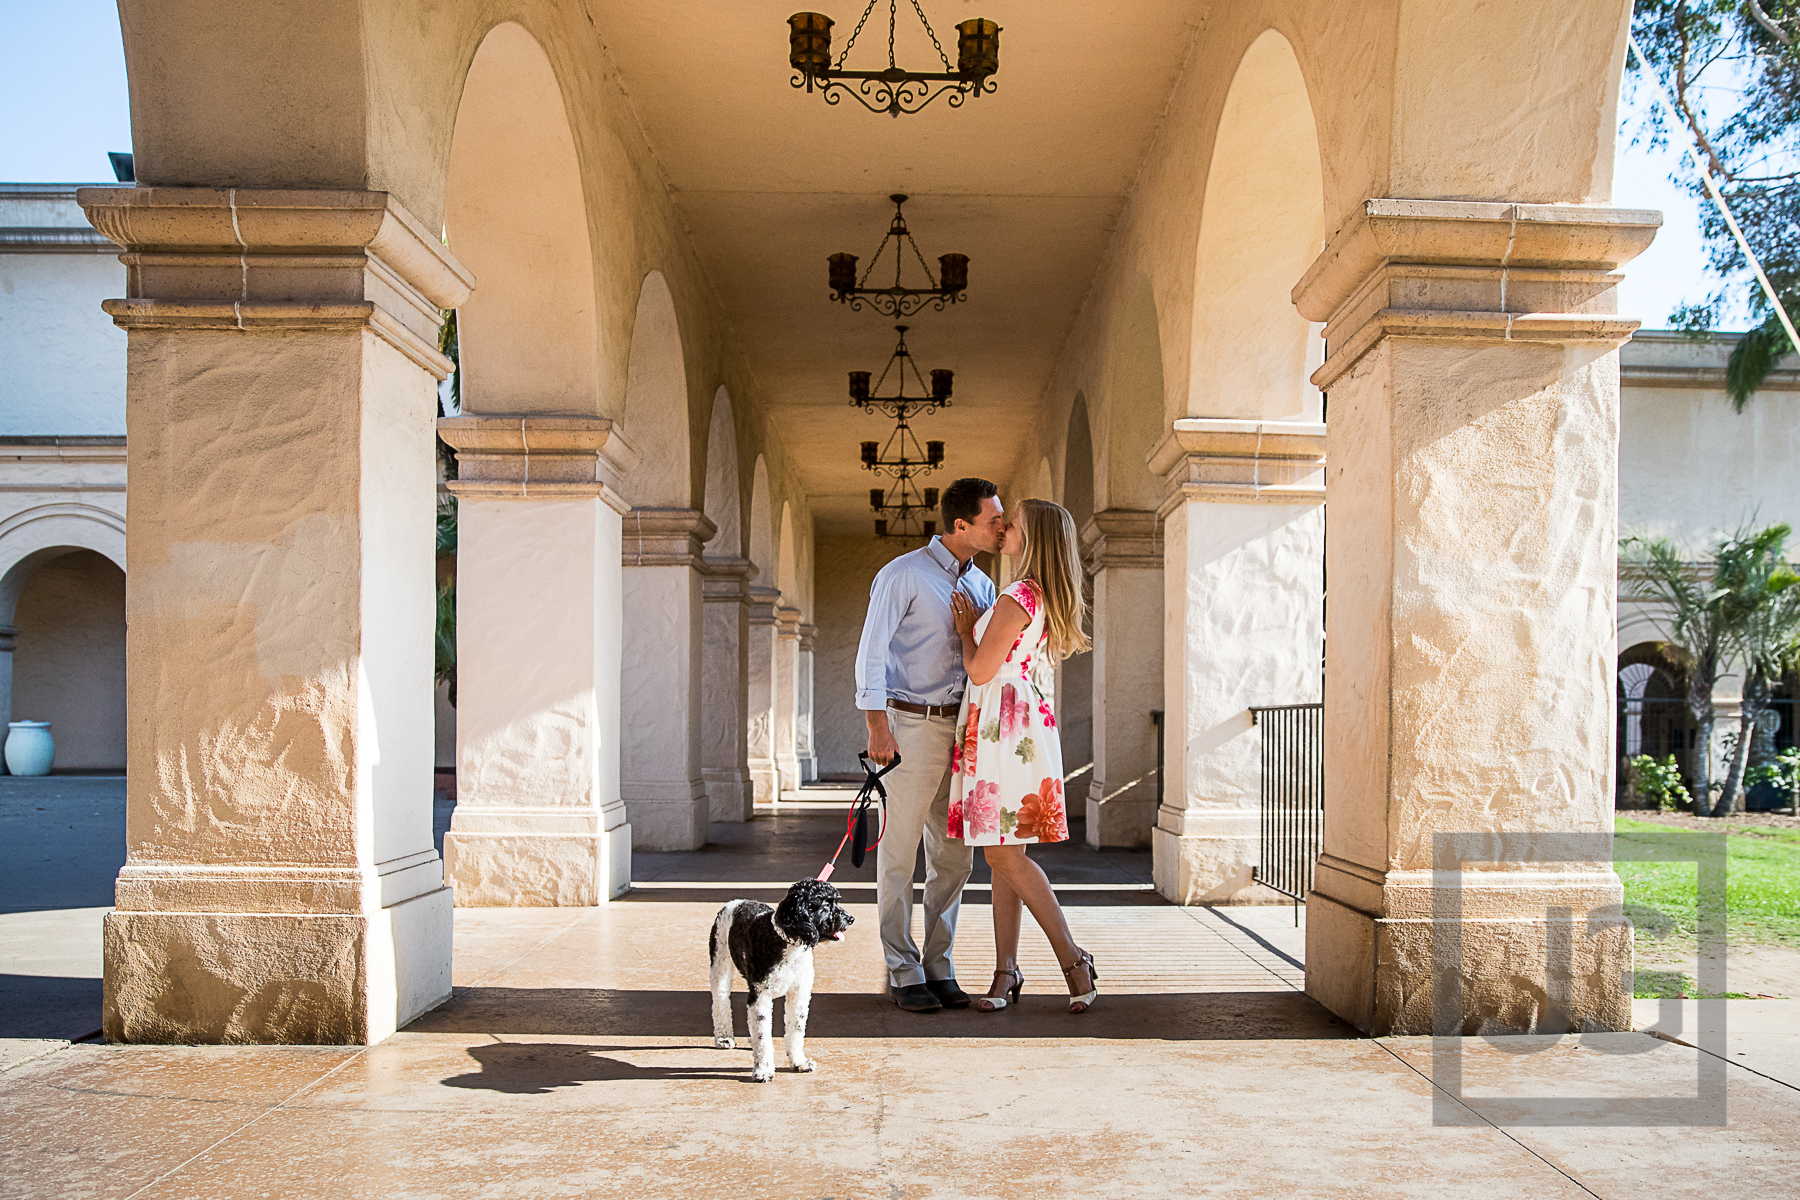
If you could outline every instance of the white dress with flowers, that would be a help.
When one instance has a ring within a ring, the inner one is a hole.
[[[1050,696],[1052,667],[1048,659],[1046,612],[1036,585],[1029,578],[1014,583],[1001,594],[1016,601],[1031,619],[991,681],[965,688],[952,763],[952,781],[947,833],[972,845],[1024,844],[1062,841],[1068,839],[1061,750]],[[995,610],[991,607],[974,626],[977,643],[988,628]]]

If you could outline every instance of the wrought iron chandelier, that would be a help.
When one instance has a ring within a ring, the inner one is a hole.
[[[958,23],[958,61],[954,71],[918,0],[910,1],[942,64],[943,72],[910,71],[897,66],[895,51],[898,0],[889,0],[888,67],[884,71],[844,70],[844,62],[879,0],[870,0],[834,66],[831,60],[831,30],[835,22],[821,13],[803,12],[790,15],[790,64],[796,72],[791,85],[811,93],[817,86],[828,104],[836,105],[848,94],[871,112],[898,115],[919,112],[939,96],[949,94],[948,106],[960,108],[968,96],[996,90],[991,78],[998,71],[999,25],[979,17]]]
[[[859,256],[843,252],[828,255],[828,279],[834,301],[848,304],[853,311],[862,311],[865,301],[877,312],[894,319],[908,318],[931,304],[936,312],[966,298],[969,257],[955,253],[939,255],[939,273],[935,280],[904,219],[903,206],[909,196],[895,193],[889,197],[896,210],[889,228],[860,279],[857,274]],[[881,262],[891,242],[894,250],[894,283],[888,287],[868,287],[867,282]],[[930,287],[904,287],[905,247],[909,245]]]
[[[871,371],[849,371],[850,404],[865,412],[880,413],[894,420],[895,426],[885,444],[872,440],[861,442],[860,455],[864,469],[889,476],[896,481],[890,487],[869,489],[871,510],[882,515],[875,520],[875,536],[905,541],[927,539],[936,533],[936,521],[923,518],[937,507],[937,488],[919,488],[916,477],[935,471],[945,462],[945,444],[939,440],[919,441],[910,421],[920,412],[931,413],[951,403],[953,371],[932,370],[929,392],[905,342],[906,325],[897,325],[898,345],[880,379],[871,388]],[[891,373],[897,375],[898,387],[895,396],[876,395]],[[910,370],[921,391],[919,396],[907,396],[905,377]]]
[[[910,476],[898,481],[893,489],[870,488],[870,501],[873,512],[889,514],[876,518],[874,523],[876,536],[883,539],[896,539],[904,541],[929,539],[937,533],[937,520],[925,518],[924,514],[936,512],[939,502],[939,488],[917,489]]]
[[[848,389],[851,405],[867,412],[879,412],[904,425],[913,414],[922,411],[929,413],[951,405],[954,373],[951,369],[934,369],[930,371],[931,380],[928,388],[906,344],[905,335],[909,326],[901,324],[894,327],[898,335],[898,344],[880,378],[871,385],[872,372],[866,371],[848,372]],[[897,393],[891,397],[876,394],[891,374],[897,375]],[[910,370],[921,392],[919,396],[907,396],[905,375]]]

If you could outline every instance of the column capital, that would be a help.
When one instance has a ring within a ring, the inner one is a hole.
[[[96,229],[125,250],[119,259],[127,268],[127,298],[108,300],[101,306],[124,329],[236,330],[251,333],[366,328],[442,379],[455,368],[436,348],[442,310],[458,306],[470,296],[474,278],[424,225],[388,193],[371,191],[129,187],[79,188],[75,197]]]
[[[1081,535],[1088,571],[1092,574],[1107,569],[1162,568],[1163,556],[1159,517],[1151,510],[1107,509],[1096,513],[1082,528]]]
[[[1304,422],[1267,422],[1210,418],[1183,418],[1174,422],[1171,431],[1146,457],[1151,470],[1165,479],[1165,499],[1155,516],[1164,518],[1185,500],[1238,503],[1318,504],[1324,501],[1325,424]]]
[[[466,498],[512,500],[599,497],[621,514],[631,508],[619,490],[619,478],[637,462],[637,456],[609,419],[599,417],[486,415],[439,418],[437,435],[457,451],[458,478],[445,485],[453,495]]]
[[[14,651],[16,644],[17,628],[9,625],[0,625],[0,653],[9,653]]]
[[[702,545],[716,534],[716,525],[700,511],[688,509],[643,507],[631,509],[623,515],[623,564],[627,567],[682,566],[703,570]]]
[[[749,621],[752,626],[775,626],[778,622],[778,609],[780,594],[777,588],[752,584],[746,588],[749,605]]]
[[[775,611],[778,636],[783,641],[798,641],[800,637],[800,629],[802,621],[802,612],[796,607],[778,604]]]
[[[799,649],[803,652],[809,653],[813,651],[818,628],[811,624],[801,623],[796,628],[796,633]]]
[[[1318,387],[1327,388],[1384,337],[1461,341],[1618,344],[1628,338],[1639,322],[1616,316],[1616,269],[1648,247],[1662,221],[1660,212],[1586,205],[1523,204],[1378,198],[1365,201],[1352,219],[1337,231],[1291,293],[1297,308],[1308,320],[1326,322],[1327,360],[1311,378]]]
[[[703,556],[699,569],[703,575],[702,588],[704,602],[743,603],[747,600],[750,582],[758,572],[754,564],[743,558]]]

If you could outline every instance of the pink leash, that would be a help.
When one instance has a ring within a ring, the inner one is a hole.
[[[830,859],[815,878],[821,882],[829,880],[835,868],[835,863],[848,843],[852,848],[852,866],[859,867],[863,864],[866,852],[877,847],[885,833],[885,810],[887,795],[881,778],[901,763],[901,757],[897,751],[892,760],[878,771],[872,763],[865,751],[857,755],[865,770],[865,780],[847,818],[845,834]],[[867,835],[867,813],[877,794],[882,805],[880,828],[874,842],[866,846],[862,843]]]

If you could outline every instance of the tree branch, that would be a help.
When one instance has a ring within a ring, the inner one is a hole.
[[[1762,9],[1757,0],[1747,0],[1747,6],[1754,20],[1784,47],[1791,45],[1791,36],[1767,15]]]
[[[1675,98],[1686,123],[1705,153],[1715,176],[1729,182],[1733,179],[1706,134],[1687,97],[1688,82],[1687,69],[1690,45],[1687,21],[1686,3],[1678,5],[1675,21],[1680,42],[1680,48],[1676,63],[1675,86]]]

